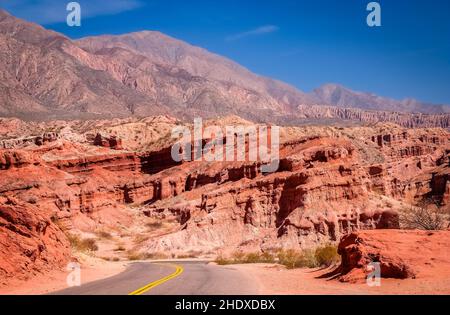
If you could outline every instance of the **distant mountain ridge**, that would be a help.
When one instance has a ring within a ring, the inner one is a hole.
[[[388,98],[381,97],[371,93],[353,91],[347,88],[337,84],[327,84],[316,89],[311,93],[311,97],[319,99],[324,104],[342,107],[359,108],[363,109],[389,111],[426,113],[431,114],[446,113],[450,113],[450,106],[444,105],[438,105],[420,102],[414,99],[405,99],[400,101]]]
[[[375,110],[384,110],[404,112],[418,112],[430,114],[450,113],[450,106],[424,104],[414,100],[396,101],[365,93],[355,92],[338,85],[326,85],[307,94],[287,84],[257,75],[230,60],[157,32],[146,31],[116,36],[105,35],[73,41],[61,34],[47,30],[40,26],[16,18],[4,11],[0,11],[0,116],[12,116],[34,120],[48,119],[103,118],[168,114],[182,118],[191,118],[195,116],[210,117],[232,114],[258,121],[282,122],[286,121],[295,123],[297,117],[305,117],[299,109],[306,105],[327,105]]]

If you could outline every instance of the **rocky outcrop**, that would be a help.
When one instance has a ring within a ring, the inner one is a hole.
[[[394,126],[382,126],[369,128],[317,129],[293,129],[299,134],[282,143],[280,150],[280,167],[276,173],[261,174],[261,163],[248,161],[238,162],[176,162],[171,158],[170,146],[143,152],[118,152],[107,147],[61,140],[38,147],[1,151],[0,195],[16,198],[25,202],[32,201],[37,208],[50,212],[58,220],[65,220],[70,228],[90,231],[96,225],[117,224],[118,216],[123,223],[132,217],[127,211],[138,208],[142,216],[162,221],[177,222],[170,233],[154,234],[139,246],[139,250],[147,252],[209,252],[217,250],[232,251],[236,249],[265,251],[280,248],[303,248],[314,247],[321,243],[336,242],[344,235],[361,230],[399,228],[398,215],[393,202],[411,204],[432,196],[444,205],[448,200],[448,134],[442,129],[409,130]]]
[[[398,279],[417,278],[422,278],[428,276],[432,276],[437,277],[441,271],[449,270],[450,264],[450,260],[448,253],[450,250],[450,231],[409,231],[391,230],[379,231],[363,231],[352,233],[343,237],[339,245],[338,251],[342,258],[342,262],[337,271],[340,275],[341,281],[348,281],[353,282],[360,281],[364,281],[368,275],[375,271],[369,265],[373,262],[379,264],[381,278],[394,278]]]
[[[0,197],[0,284],[6,284],[10,279],[19,280],[29,279],[30,274],[48,271],[63,267],[70,257],[70,249],[68,240],[61,230],[51,221],[49,212],[38,208],[30,204],[26,204],[14,199]]]
[[[29,153],[21,151],[16,151],[9,150],[5,151],[0,151],[0,170],[7,170],[13,168],[20,168],[25,167],[31,165],[37,165],[41,162],[36,157]]]
[[[57,141],[60,137],[60,135],[54,132],[47,132],[40,136],[24,137],[17,139],[18,138],[4,140],[0,140],[0,149],[14,149],[26,147],[33,145],[37,146],[41,146],[49,143]]]
[[[430,141],[425,141],[422,134],[403,130],[397,143],[393,144],[388,140],[395,137],[380,137],[386,144],[378,145],[378,136],[370,136],[364,145],[360,141],[337,138],[315,137],[285,143],[282,148],[279,172],[264,176],[259,175],[257,166],[252,176],[242,176],[234,181],[223,180],[222,174],[229,172],[230,166],[222,167],[222,173],[211,173],[207,178],[203,175],[205,187],[193,187],[195,191],[201,192],[201,199],[193,199],[186,189],[176,195],[186,200],[173,203],[170,198],[154,204],[144,211],[148,215],[157,218],[177,217],[182,227],[179,232],[149,241],[145,251],[202,250],[209,251],[215,248],[244,248],[250,250],[268,250],[281,247],[296,248],[314,247],[321,243],[337,241],[344,235],[358,230],[399,228],[399,217],[392,205],[378,206],[373,203],[381,196],[411,203],[433,196],[443,197],[447,188],[446,177],[432,174],[449,174],[448,163],[443,162],[448,142],[447,137],[440,135],[432,136],[433,132],[428,133]],[[400,151],[404,147],[417,147],[417,151],[407,151],[404,155],[393,154]],[[367,153],[374,151],[373,156],[366,160]],[[382,164],[377,163],[376,155],[380,156]]]
[[[93,143],[95,145],[113,149],[114,150],[122,150],[123,148],[122,144],[122,140],[116,136],[105,137],[98,133],[95,137]]]

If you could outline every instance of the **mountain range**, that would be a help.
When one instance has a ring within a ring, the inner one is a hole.
[[[228,59],[157,32],[146,31],[114,36],[108,35],[72,40],[62,34],[46,29],[39,25],[16,18],[5,11],[0,11],[0,116],[12,117],[33,120],[88,118],[104,118],[166,114],[182,118],[190,118],[195,116],[210,117],[233,114],[258,121],[295,121],[297,117],[305,117],[308,113],[302,111],[306,105],[324,105],[342,108],[355,108],[373,111],[391,111],[407,113],[450,114],[450,106],[429,104],[410,99],[399,101],[382,97],[372,94],[353,91],[337,84],[327,84],[310,93],[306,93],[282,82],[257,75]]]

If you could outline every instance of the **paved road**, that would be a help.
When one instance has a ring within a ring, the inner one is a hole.
[[[141,262],[132,263],[124,272],[112,277],[54,293],[60,295],[126,295],[130,294],[141,295],[235,295],[258,294],[258,288],[254,281],[245,274],[231,266],[221,266],[211,265],[206,262],[190,261],[182,261],[178,262],[163,262],[159,263]]]

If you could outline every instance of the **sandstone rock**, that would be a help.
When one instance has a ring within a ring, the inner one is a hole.
[[[142,214],[162,221],[167,220],[175,221],[177,225],[167,234],[155,234],[140,245],[139,250],[146,252],[166,251],[173,253],[191,251],[211,252],[218,249],[225,250],[268,250],[276,248],[303,248],[314,247],[322,243],[337,242],[343,235],[360,230],[387,229],[398,228],[398,215],[390,203],[397,202],[411,204],[431,196],[445,203],[448,198],[448,133],[440,129],[409,130],[391,124],[371,127],[342,129],[309,127],[282,130],[289,140],[282,144],[280,150],[280,167],[277,173],[261,174],[259,162],[175,162],[170,156],[170,142],[149,151],[119,152],[108,147],[94,146],[81,138],[74,137],[69,142],[66,137],[39,147],[32,146],[17,150],[0,150],[3,159],[0,180],[0,195],[9,196],[28,202],[66,222],[69,228],[90,231],[100,225],[130,222],[130,207],[140,205]],[[105,122],[78,122],[73,125],[80,132],[99,129]],[[130,120],[116,120],[114,130],[119,131],[121,122],[129,127]],[[402,148],[415,148],[400,155]]]
[[[25,204],[17,200],[10,198],[6,198],[0,201],[0,283],[4,283],[12,279],[19,280],[27,279],[32,273],[49,271],[54,269],[63,267],[70,257],[70,250],[68,240],[58,227],[50,220],[49,212],[44,213],[39,209],[29,204]]]
[[[94,145],[110,148],[116,150],[121,150],[123,149],[122,144],[122,140],[116,137],[117,136],[104,137],[99,133],[98,133],[95,138],[93,142]]]
[[[419,278],[430,275],[437,276],[440,270],[448,270],[450,263],[450,259],[448,255],[450,248],[450,235],[448,231],[411,231],[389,230],[376,230],[372,231],[361,231],[352,233],[343,237],[339,245],[338,251],[342,258],[341,266],[337,270],[340,274],[341,281],[348,281],[352,282],[363,281],[372,270],[367,266],[371,263],[379,263],[380,265],[382,278],[394,278],[398,279],[415,278]]]
[[[0,151],[0,170],[6,170],[12,168],[19,168],[27,166],[34,164],[35,165],[39,165],[39,160],[31,154],[23,151]]]

